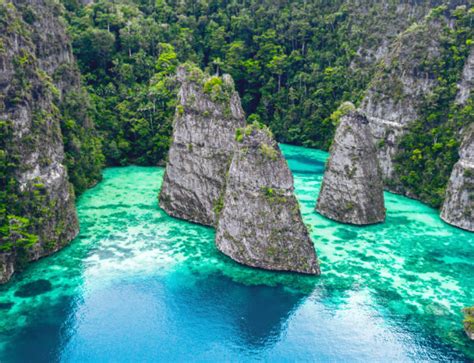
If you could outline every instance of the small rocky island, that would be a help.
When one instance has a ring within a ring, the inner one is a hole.
[[[245,118],[238,94],[235,90],[232,78],[227,75],[221,77],[205,75],[200,69],[192,65],[183,65],[178,68],[177,76],[181,86],[178,96],[178,105],[176,111],[173,128],[173,138],[159,199],[160,206],[171,216],[202,224],[211,226],[215,225],[216,219],[215,207],[225,183],[225,177],[236,145],[235,136],[236,129],[245,125]]]
[[[466,333],[471,340],[474,340],[474,307],[469,307],[471,308],[465,308],[463,311],[465,315],[464,324],[464,328]]]
[[[218,205],[221,209],[216,234],[216,244],[218,249],[236,261],[249,266],[271,270],[290,271],[308,274],[321,274],[314,248],[307,229],[302,219],[298,202],[294,195],[293,177],[283,156],[269,129],[265,126],[255,123],[243,129],[238,129],[236,135],[238,148],[232,160],[222,198]]]
[[[464,138],[459,152],[460,158],[454,167],[448,184],[445,199],[441,213],[441,218],[446,222],[460,228],[474,232],[474,124],[472,124],[465,132]]]
[[[341,117],[330,152],[331,154],[327,164],[321,189],[317,203],[316,210],[323,215],[339,222],[360,225],[365,225],[383,222],[385,218],[385,212],[383,190],[383,183],[376,150],[367,118],[352,107]]]
[[[217,225],[216,244],[221,251],[242,264],[266,269],[314,274],[320,273],[317,257],[307,229],[302,220],[298,202],[293,194],[293,177],[269,129],[258,122],[245,127],[245,119],[238,94],[234,91],[234,83],[230,76],[214,77],[207,76],[194,65],[182,65],[177,72],[178,79],[181,83],[174,123],[173,138],[159,199],[160,206],[171,216],[210,226]]]

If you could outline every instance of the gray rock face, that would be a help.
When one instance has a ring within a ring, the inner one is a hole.
[[[470,124],[472,125],[466,130],[463,142],[460,149],[460,158],[454,167],[447,187],[445,200],[441,212],[441,218],[448,223],[460,228],[465,229],[470,231],[474,231],[474,124]]]
[[[469,98],[471,93],[474,88],[474,48],[472,48],[470,54],[465,63],[464,67],[461,81],[458,86],[458,92],[456,96],[456,103],[462,105],[466,103]]]
[[[236,137],[239,141],[238,148],[232,160],[228,174],[225,192],[221,203],[223,207],[219,217],[216,235],[216,244],[218,249],[239,263],[259,268],[282,271],[291,271],[308,274],[319,274],[320,270],[312,242],[301,216],[298,202],[294,196],[293,177],[280,151],[269,130],[255,125],[249,125],[243,131],[239,130]]]
[[[9,280],[14,273],[15,269],[15,258],[14,253],[1,253],[0,256],[0,284],[3,284],[9,281]]]
[[[89,116],[89,98],[82,84],[79,69],[74,59],[70,40],[66,33],[66,26],[61,17],[61,6],[54,1],[44,0],[14,0],[19,10],[23,12],[32,12],[34,19],[29,26],[31,30],[31,40],[34,45],[35,54],[39,69],[49,77],[49,81],[54,84],[57,94],[54,101],[61,113],[61,125],[67,120],[73,120],[75,125],[61,128],[65,152],[68,156],[65,165],[69,168],[68,173],[69,179],[74,185],[76,192],[81,193],[87,188],[96,184],[101,178],[102,161],[96,157],[101,153],[97,132],[94,124]]]
[[[347,115],[343,116],[337,129],[333,143],[330,151],[331,155],[327,163],[323,181],[316,208],[318,212],[329,218],[340,222],[361,225],[383,222],[385,218],[385,212],[383,190],[383,183],[373,139],[367,118],[356,111],[350,111]]]
[[[384,60],[384,65],[372,81],[364,99],[361,105],[361,109],[370,121],[371,130],[375,143],[385,185],[389,190],[399,193],[403,193],[399,186],[394,166],[394,159],[399,149],[398,141],[407,131],[408,126],[418,118],[423,105],[423,101],[437,85],[437,80],[430,76],[430,70],[421,71],[423,62],[428,62],[440,56],[440,40],[445,21],[424,22],[419,25],[415,24],[402,34],[392,46],[391,50]],[[422,59],[417,55],[423,54]]]
[[[369,36],[364,37],[351,64],[351,68],[360,68],[364,70],[368,69],[386,56],[390,49],[390,46],[397,36],[411,24],[421,21],[428,13],[431,7],[438,6],[434,1],[425,1],[407,2],[384,0],[380,0],[375,2],[362,0],[352,0],[347,2],[351,21],[351,33],[358,34],[366,32]],[[438,5],[442,3],[438,0]]]
[[[181,88],[178,95],[178,104],[173,127],[173,138],[159,199],[160,206],[171,216],[210,226],[215,225],[216,219],[215,207],[225,184],[225,177],[236,145],[235,136],[236,129],[245,125],[245,118],[238,95],[235,91],[232,79],[225,75],[222,79],[205,76],[197,69],[183,66],[178,69],[178,79],[181,83]]]
[[[30,0],[6,3],[4,7],[7,26],[1,30],[0,40],[3,46],[0,56],[0,117],[3,139],[1,143],[2,156],[9,166],[1,177],[2,189],[8,190],[8,198],[14,198],[14,204],[7,200],[8,214],[19,216],[14,218],[3,216],[1,222],[12,226],[16,223],[25,224],[21,233],[11,232],[7,238],[0,241],[4,248],[0,254],[0,283],[7,282],[15,270],[17,252],[19,248],[26,248],[25,252],[27,260],[36,260],[60,249],[77,235],[79,228],[74,202],[75,198],[64,163],[65,159],[63,140],[60,126],[61,116],[55,103],[59,92],[66,88],[66,83],[58,81],[59,91],[55,86],[52,74],[59,66],[59,62],[72,62],[73,60],[63,26],[56,20],[52,20],[51,10],[46,2]],[[23,232],[36,236],[37,242],[27,247],[21,247],[18,243]],[[31,25],[22,20],[22,12],[29,9],[35,17]],[[16,24],[19,28],[9,28],[7,24]],[[29,222],[20,222],[23,217]]]

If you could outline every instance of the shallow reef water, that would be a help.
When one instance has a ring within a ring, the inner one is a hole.
[[[282,149],[294,174],[296,193],[301,205],[304,221],[309,227],[321,263],[322,277],[316,277],[261,271],[239,265],[218,252],[213,243],[213,229],[170,218],[158,207],[157,196],[163,173],[163,168],[141,167],[107,168],[101,183],[81,196],[77,202],[82,232],[68,247],[56,254],[31,265],[8,284],[0,287],[0,362],[61,361],[67,362],[192,361],[354,361],[358,362],[451,361],[474,361],[474,342],[469,341],[462,330],[462,308],[474,304],[474,234],[451,227],[440,220],[438,212],[416,201],[386,192],[387,223],[366,227],[358,227],[334,223],[313,211],[328,153],[306,148],[282,145]]]

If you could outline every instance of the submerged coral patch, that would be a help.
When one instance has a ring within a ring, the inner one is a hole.
[[[44,279],[40,279],[20,286],[15,292],[15,296],[24,298],[29,297],[40,295],[52,290],[52,285],[50,281]]]
[[[8,302],[0,302],[0,310],[9,310],[12,306],[13,308],[14,303]]]

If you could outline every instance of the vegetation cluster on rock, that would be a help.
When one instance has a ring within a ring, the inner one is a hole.
[[[307,229],[302,220],[298,202],[294,196],[293,177],[270,129],[257,121],[245,126],[245,117],[231,76],[208,76],[189,63],[177,68],[177,77],[181,84],[178,94],[178,104],[173,125],[172,143],[159,198],[160,205],[169,215],[186,220],[216,227],[216,245],[218,249],[236,261],[249,266],[273,270],[298,272],[309,274],[319,274],[319,267],[314,248]]]
[[[469,307],[471,308],[465,308],[463,311],[465,315],[464,323],[464,327],[466,332],[470,339],[474,340],[474,307]]]

